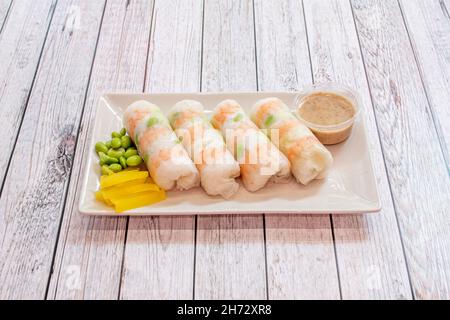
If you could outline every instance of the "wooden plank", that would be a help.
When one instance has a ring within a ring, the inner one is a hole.
[[[266,215],[267,252],[269,299],[340,299],[339,285],[329,215],[284,215],[280,216]]]
[[[145,92],[198,92],[200,84],[201,54],[202,39],[203,7],[202,1],[194,0],[182,1],[184,0],[158,0],[155,4],[154,17],[148,61],[148,65]],[[172,23],[176,20],[176,24]]]
[[[405,21],[416,57],[427,94],[436,127],[441,143],[448,170],[450,171],[450,109],[448,105],[450,101],[450,17],[446,7],[442,1],[434,0],[425,2],[415,0],[413,1],[400,1]]]
[[[442,9],[446,14],[449,19],[450,19],[450,0],[442,0],[444,1],[440,1],[440,2]]]
[[[263,222],[261,215],[221,215],[219,216],[198,216],[197,226],[195,280],[195,298],[200,300],[207,299],[266,299],[266,277],[264,247]]]
[[[225,215],[223,216],[198,216],[197,227],[194,295],[196,299],[266,299],[266,279],[263,220],[262,215],[240,216]],[[208,91],[239,90],[257,90],[256,75],[253,12],[252,2],[243,0],[237,1],[216,1],[205,1],[204,16],[203,60],[202,75],[202,90]]]
[[[202,70],[202,81],[201,85],[203,91],[243,91],[256,90],[257,86],[256,80],[255,51],[253,13],[252,2],[248,0],[236,0],[238,1],[227,0],[222,2],[215,0],[205,2],[204,15],[203,63]]]
[[[333,222],[342,299],[400,299],[411,298],[411,290],[398,227],[386,173],[370,96],[354,23],[350,2],[333,0],[328,2],[307,0],[304,3],[314,78],[315,82],[335,81],[353,88],[360,94],[363,108],[363,117],[365,121],[374,169],[376,176],[383,210],[377,214],[345,216],[333,215]]]
[[[44,43],[49,25],[52,18],[56,1],[52,0],[35,1],[29,0],[15,2],[10,9],[9,18],[5,21],[0,39],[0,61],[3,61],[0,65],[0,120],[2,124],[0,128],[0,135],[12,143],[5,144],[4,149],[0,156],[0,186],[3,184],[7,169],[22,120],[27,101],[40,58],[40,54]]]
[[[97,105],[99,96],[106,91],[138,92],[142,90],[145,79],[145,70],[153,1],[138,1],[126,2],[116,0],[107,2],[86,102],[82,122],[82,128],[79,137],[75,156],[71,183],[69,189],[54,266],[49,288],[48,298],[65,299],[118,299],[126,230],[126,218],[97,218],[82,216],[78,210],[81,183],[80,178],[84,168],[83,154],[90,152],[86,143],[92,129],[93,113]]]
[[[24,298],[29,299],[44,298],[50,272],[55,243],[57,238],[72,161],[77,132],[87,86],[102,14],[104,6],[103,2],[74,1],[59,2],[56,9],[43,52],[43,58],[39,67],[7,176],[0,200],[0,227],[2,238],[0,249],[0,298]],[[73,14],[79,15],[83,23],[71,23]],[[74,5],[78,9],[73,13]]]
[[[280,215],[266,215],[266,242],[268,273],[268,295],[270,299],[340,299],[339,286],[330,220],[330,216],[314,216]],[[263,90],[297,90],[304,85],[310,84],[312,79],[303,11],[302,2],[289,0],[277,1],[270,1],[256,0],[255,5],[256,43],[258,58],[258,78],[259,88]]]
[[[195,216],[186,216],[180,217],[172,217],[130,218],[127,236],[122,282],[120,294],[122,299],[193,299],[193,287],[195,236]],[[146,92],[174,92],[199,91],[200,82],[202,33],[202,1],[194,0],[173,0],[167,1],[157,0],[154,8],[146,82]]]
[[[3,28],[4,23],[7,18],[12,2],[12,0],[1,0],[0,3],[0,35]]]
[[[352,1],[354,14],[380,134],[390,185],[399,222],[415,298],[423,299],[445,299],[450,297],[450,275],[447,271],[450,267],[450,238],[448,234],[450,223],[448,208],[450,201],[450,181],[440,145],[413,52],[397,1],[371,1]]]

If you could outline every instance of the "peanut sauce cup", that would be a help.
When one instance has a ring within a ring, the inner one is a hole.
[[[294,104],[294,111],[299,120],[310,129],[322,144],[327,145],[337,144],[346,140],[351,134],[354,122],[359,117],[361,102],[358,94],[349,88],[339,84],[333,83],[325,83],[323,84],[316,84],[306,88],[299,93],[295,99]]]

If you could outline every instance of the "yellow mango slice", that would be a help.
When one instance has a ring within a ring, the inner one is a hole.
[[[100,187],[101,192],[102,191],[107,191],[122,188],[127,188],[127,187],[145,183],[146,183],[150,180],[147,178],[140,178],[134,180],[118,184],[113,185],[109,187],[103,187],[105,188]]]
[[[142,192],[148,192],[152,191],[157,192],[161,190],[156,184],[146,183],[141,183],[139,184],[130,185],[123,187],[114,186],[101,191],[102,195],[105,200],[112,200],[116,198],[120,198],[126,196],[131,195]]]
[[[100,190],[95,193],[96,200],[101,201],[110,206],[112,206],[113,205],[111,201],[107,199],[105,199],[103,195],[103,191],[101,190]]]
[[[100,190],[96,192],[95,195],[96,200],[104,202],[104,198],[101,190]]]
[[[101,176],[100,181],[100,187],[101,189],[128,182],[131,181],[139,179],[143,179],[148,177],[148,171],[123,171],[107,176]]]
[[[150,192],[143,192],[131,195],[118,198],[115,198],[111,200],[114,205],[116,212],[121,212],[148,205],[164,200],[166,198],[165,191],[161,189],[160,191],[156,192],[152,191]]]
[[[100,190],[95,193],[96,199],[105,203],[110,206],[114,206],[116,212],[121,212],[148,205],[164,200],[166,197],[165,191],[161,189],[158,185],[154,184],[147,171],[130,170],[126,171],[125,170],[108,176],[102,176],[100,179]]]

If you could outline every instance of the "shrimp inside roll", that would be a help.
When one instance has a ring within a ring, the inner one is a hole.
[[[225,138],[228,149],[239,163],[241,171],[241,178],[246,189],[253,192],[263,188],[269,180],[276,182],[283,182],[288,180],[290,176],[290,166],[289,162],[286,158],[255,125],[249,118],[239,104],[233,100],[225,100],[216,106],[211,119],[213,126],[219,130]]]
[[[210,122],[205,118],[203,105],[200,102],[192,100],[183,100],[174,105],[169,112],[168,117],[172,126],[185,149],[195,164],[200,174],[201,185],[207,194],[214,196],[219,195],[226,199],[234,195],[239,189],[239,185],[234,179],[240,175],[240,167],[226,147],[221,134],[211,126]]]
[[[251,118],[257,126],[265,131],[275,145],[284,153],[291,163],[291,170],[297,181],[305,185],[315,179],[319,179],[324,178],[333,161],[332,155],[318,140],[308,128],[304,125],[294,116],[286,105],[279,98],[267,98],[256,102],[251,111]]]
[[[146,164],[150,174],[155,183],[165,190],[170,190],[175,188],[180,190],[192,188],[199,185],[199,174],[194,164],[184,149],[165,116],[164,116],[159,107],[146,101],[137,101],[128,106],[124,113],[123,120],[125,126],[130,136],[135,143]]]

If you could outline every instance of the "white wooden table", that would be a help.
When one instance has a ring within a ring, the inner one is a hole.
[[[63,299],[207,299],[238,298],[263,299],[450,299],[450,0],[202,0],[0,0],[0,133],[2,149],[0,156],[0,298]],[[104,92],[167,92],[281,90],[296,90],[307,84],[330,80],[340,82],[357,89],[362,95],[365,119],[383,208],[379,214],[338,216],[332,214],[319,216],[281,215],[92,218],[80,215],[77,209],[86,143],[98,97]]]

